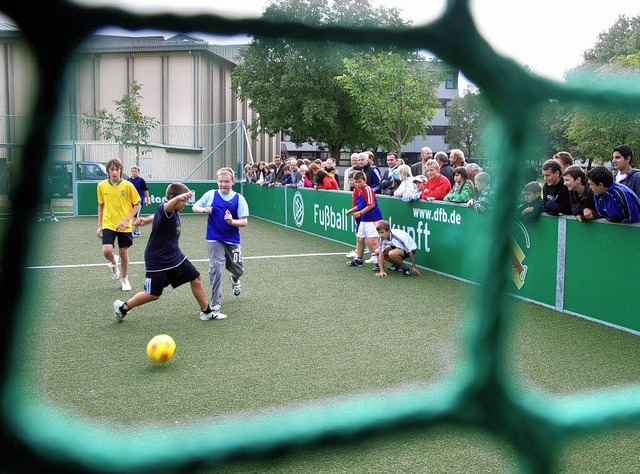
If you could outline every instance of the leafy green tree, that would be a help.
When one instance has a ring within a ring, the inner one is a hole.
[[[598,39],[594,48],[587,50],[583,55],[584,61],[584,65],[592,65],[601,66],[609,63],[615,58],[640,53],[640,16],[635,16],[630,18],[625,15],[621,15],[613,26],[607,31],[599,34]]]
[[[375,138],[361,127],[357,119],[358,111],[356,103],[335,79],[344,72],[343,58],[353,56],[358,51],[371,50],[370,46],[356,47],[328,41],[318,43],[256,36],[248,47],[241,54],[240,63],[232,72],[232,83],[240,99],[249,101],[253,110],[257,111],[257,119],[249,126],[253,135],[262,132],[273,135],[284,131],[297,146],[309,142],[325,143],[331,155],[337,157],[341,149],[358,150],[377,145]],[[340,24],[378,26],[403,26],[397,9],[373,8],[368,0],[330,2],[326,0],[285,0],[267,7],[261,18],[270,20],[283,19],[314,25]]]
[[[549,128],[548,138],[550,143],[560,143],[558,134],[562,131],[570,146],[562,147],[573,154],[591,162],[602,163],[610,161],[613,146],[623,143],[628,143],[635,149],[640,149],[640,141],[637,137],[637,131],[640,124],[640,115],[631,110],[611,110],[580,106],[565,107],[557,105],[555,111],[556,129],[552,128],[552,117],[546,117]],[[603,79],[610,83],[615,83],[622,88],[637,87],[640,63],[640,16],[630,18],[622,14],[610,29],[600,34],[594,47],[583,53],[583,63],[565,74],[567,81],[579,83],[582,87],[588,87],[592,83],[602,83]]]
[[[114,100],[116,111],[122,116],[117,116],[103,108],[98,110],[94,114],[84,113],[82,122],[90,127],[105,140],[113,140],[128,148],[134,147],[136,151],[136,165],[139,165],[139,157],[152,150],[147,146],[151,131],[161,123],[153,117],[143,115],[141,111],[141,102],[142,98],[141,91],[142,85],[133,80],[128,91],[120,100]]]
[[[467,157],[480,156],[486,152],[481,143],[481,135],[488,125],[488,107],[482,96],[481,91],[474,88],[468,87],[460,97],[453,99],[448,110],[449,122],[449,127],[446,134],[446,140],[451,148],[461,148]]]
[[[426,61],[415,53],[382,52],[371,54],[367,53],[344,59],[345,73],[336,78],[344,87],[356,104],[358,112],[358,120],[363,129],[371,134],[379,145],[386,150],[401,150],[402,145],[411,142],[418,135],[426,136],[426,122],[433,118],[440,104],[437,97],[437,89],[444,76],[444,70],[437,61]]]
[[[635,150],[640,150],[640,138],[637,133],[640,128],[640,114],[623,114],[613,110],[595,110],[584,107],[578,107],[573,114],[566,133],[568,139],[574,143],[573,151],[576,155],[601,164],[611,160],[613,146],[624,143],[628,144]]]
[[[551,157],[559,151],[567,151],[573,154],[577,153],[573,142],[567,136],[567,130],[571,121],[573,112],[573,107],[568,107],[556,101],[551,101],[540,108],[538,128],[539,137],[538,142],[539,146],[538,155],[541,162]]]

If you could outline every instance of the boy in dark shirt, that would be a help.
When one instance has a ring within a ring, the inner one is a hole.
[[[566,168],[563,173],[565,184],[569,190],[571,205],[571,209],[572,213],[579,222],[584,222],[602,217],[597,212],[594,200],[594,195],[589,185],[586,172],[578,166],[573,165]]]
[[[145,265],[146,269],[145,290],[138,293],[126,301],[116,300],[113,304],[115,318],[121,321],[131,309],[160,298],[164,288],[170,285],[175,288],[185,283],[190,282],[192,292],[200,307],[202,314],[210,314],[212,310],[209,305],[200,274],[194,266],[182,252],[178,245],[181,229],[181,223],[179,213],[185,206],[188,201],[193,198],[193,194],[183,183],[172,183],[167,187],[166,194],[168,201],[160,205],[153,216],[137,217],[134,222],[136,227],[152,223],[152,229],[145,252]]]
[[[564,182],[562,175],[562,170],[560,164],[556,161],[552,159],[546,161],[542,167],[542,173],[545,183],[543,186],[543,212],[553,216],[566,215],[571,215],[571,203],[569,195],[569,191]]]
[[[543,202],[541,198],[541,192],[542,190],[540,185],[536,180],[528,183],[524,186],[522,191],[523,203],[518,206],[517,212],[518,217],[521,222],[530,222],[536,220],[542,212],[543,208]]]

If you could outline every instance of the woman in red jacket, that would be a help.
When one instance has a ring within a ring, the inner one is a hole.
[[[433,159],[429,159],[426,164],[428,179],[423,188],[421,193],[420,198],[428,201],[439,200],[443,200],[446,195],[448,194],[451,189],[451,184],[449,180],[439,172],[439,165],[437,161]]]
[[[340,190],[339,186],[336,180],[329,175],[324,169],[318,169],[314,175],[314,184],[316,189],[337,190]]]

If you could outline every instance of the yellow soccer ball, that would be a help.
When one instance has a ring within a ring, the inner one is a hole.
[[[176,344],[174,340],[171,336],[164,334],[160,334],[152,338],[148,343],[146,349],[148,357],[155,362],[165,362],[169,360],[174,356],[176,348]]]

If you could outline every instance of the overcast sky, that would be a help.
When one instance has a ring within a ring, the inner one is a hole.
[[[596,1],[564,0],[471,0],[472,9],[480,31],[498,52],[514,59],[521,64],[529,66],[534,72],[553,79],[561,80],[565,71],[581,63],[583,52],[594,46],[599,33],[607,31],[622,13],[631,16],[640,16],[640,0],[610,0]],[[236,0],[232,1],[210,0],[76,0],[77,3],[95,3],[116,5],[133,10],[148,11],[155,9],[176,12],[207,11],[234,17],[259,17],[269,3],[269,0]],[[437,17],[444,8],[445,0],[372,0],[372,4],[399,8],[404,18],[416,24],[426,23]]]

